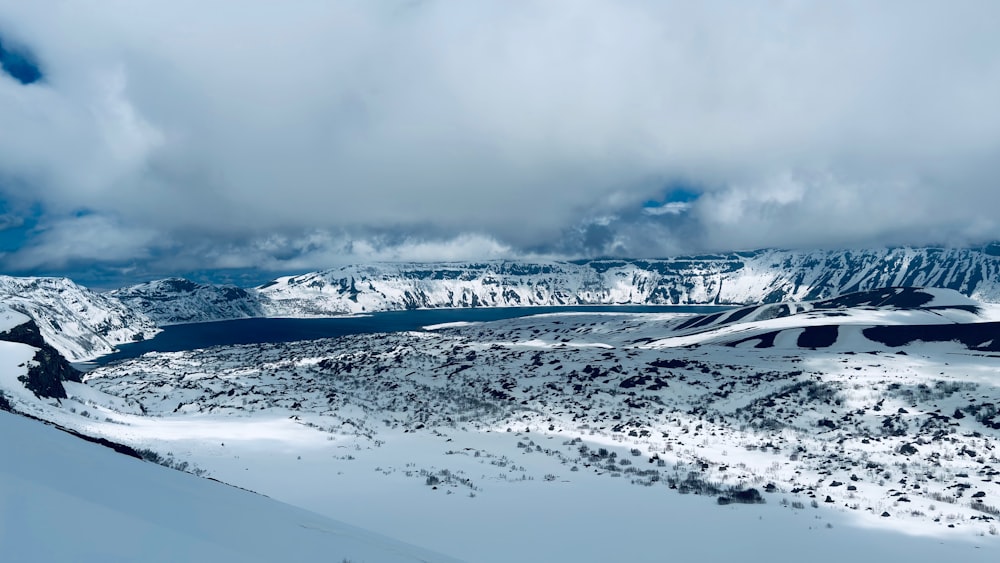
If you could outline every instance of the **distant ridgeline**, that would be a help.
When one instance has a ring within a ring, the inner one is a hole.
[[[561,262],[494,261],[475,263],[413,263],[352,266],[281,278],[253,290],[197,284],[178,279],[147,283],[118,290],[110,294],[161,324],[258,316],[316,316],[420,308],[584,305],[588,304],[691,305],[703,304],[740,305],[823,299],[847,293],[894,286],[919,286],[949,288],[984,302],[1000,302],[1000,244],[972,249],[918,248],[891,248],[838,251],[793,251],[767,250],[658,259],[602,259]]]
[[[64,278],[18,278],[0,275],[0,303],[33,319],[44,340],[71,361],[81,361],[112,352],[117,345],[153,337],[159,331],[157,325],[254,317],[317,316],[424,308],[513,307],[579,305],[698,305],[702,304],[741,305],[810,301],[884,287],[935,287],[951,289],[982,302],[1000,303],[1000,244],[972,249],[900,248],[839,251],[788,251],[770,250],[660,259],[598,259],[585,261],[379,264],[346,267],[282,278],[252,289],[196,283],[176,278],[145,283],[102,294],[83,288]]]

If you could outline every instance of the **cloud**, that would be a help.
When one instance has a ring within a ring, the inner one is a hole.
[[[206,254],[199,257],[185,256],[175,267],[180,270],[193,268],[198,265],[221,269],[258,268],[271,271],[306,271],[353,263],[386,262],[475,261],[526,257],[524,255],[486,235],[464,234],[445,239],[421,238],[406,235],[390,237],[380,236],[361,237],[356,235],[336,234],[324,231],[315,231],[306,235],[293,237],[277,236],[203,249]]]
[[[661,205],[653,206],[645,206],[643,209],[644,214],[657,216],[662,215],[679,215],[688,211],[694,206],[691,202],[668,202]]]
[[[95,263],[118,264],[151,258],[151,250],[157,243],[157,233],[151,230],[127,226],[104,217],[95,215],[86,215],[37,227],[37,233],[27,245],[6,257],[7,266],[14,271],[29,271],[35,269],[55,270],[85,264]]]
[[[81,209],[98,218],[115,246],[103,254],[53,243],[57,231],[40,232],[31,244],[47,258],[27,259],[27,249],[4,266],[96,260],[153,261],[162,268],[181,264],[283,268],[349,259],[391,259],[605,253],[647,255],[753,246],[868,244],[1000,238],[992,212],[999,203],[997,155],[1000,150],[1000,41],[991,24],[1000,14],[996,2],[840,2],[835,4],[564,0],[515,2],[303,1],[289,5],[260,0],[234,2],[111,0],[77,2],[0,0],[0,39],[30,48],[46,78],[28,86],[0,74],[0,196],[10,202],[44,209],[48,223],[72,225]],[[679,180],[701,196],[642,210]]]

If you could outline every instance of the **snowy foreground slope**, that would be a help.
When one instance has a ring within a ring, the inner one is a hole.
[[[251,291],[227,286],[213,286],[174,279],[142,284],[115,291],[109,294],[162,324],[255,316],[319,316],[416,308],[542,306],[597,304],[747,304],[810,300],[886,286],[925,286],[947,288],[985,302],[1000,302],[1000,246],[970,249],[906,248],[806,252],[769,250],[651,260],[608,259],[573,262],[534,262],[502,261],[474,263],[382,264],[346,267],[280,278]]]
[[[905,558],[909,561],[996,561],[1000,555],[1000,457],[1000,332],[997,311],[951,291],[892,288],[806,303],[763,305],[708,315],[588,313],[547,315],[489,323],[443,326],[419,332],[354,336],[340,339],[153,354],[89,372],[82,383],[65,382],[68,397],[57,404],[15,392],[16,380],[0,380],[15,408],[80,431],[156,452],[161,462],[254,490],[279,500],[469,561],[650,561],[737,558],[746,561],[833,561]]]
[[[75,413],[74,401],[43,400],[21,387],[18,378],[24,376],[37,349],[24,344],[0,341],[0,477],[0,560],[24,562],[41,561],[203,561],[207,562],[340,561],[442,562],[453,560],[259,495],[134,458],[81,439],[40,422],[2,411],[7,408],[26,409],[50,419],[86,420]],[[27,321],[27,317],[0,311],[0,329],[8,330]],[[97,392],[81,392],[88,397],[100,396]]]
[[[132,561],[244,562],[319,561],[395,562],[452,561],[443,557],[244,490],[121,455],[100,445],[89,443],[42,423],[0,411],[0,440],[5,452],[0,458],[0,552],[4,561],[31,562],[69,561],[88,562]]]
[[[141,313],[128,307],[112,297],[96,293],[80,286],[65,278],[24,278],[0,276],[0,303],[34,319],[46,341],[61,352],[70,361],[82,361],[110,353],[120,344],[153,337],[159,331],[151,319]]]

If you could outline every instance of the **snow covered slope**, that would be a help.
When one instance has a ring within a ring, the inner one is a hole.
[[[347,267],[278,279],[259,288],[263,308],[268,316],[311,316],[414,308],[607,304],[748,304],[819,299],[856,291],[892,286],[924,286],[949,288],[982,301],[1000,302],[1000,260],[991,247],[984,249],[899,248],[852,251],[764,251],[654,260],[598,260],[579,262],[526,263],[505,261],[480,263],[390,264]]]
[[[879,289],[852,293],[825,300],[761,305],[728,310],[708,315],[693,316],[668,327],[664,337],[650,344],[657,346],[684,346],[713,343],[734,346],[751,344],[759,348],[773,347],[778,343],[794,347],[819,348],[843,347],[851,350],[860,345],[873,346],[877,344],[896,346],[919,340],[940,342],[955,341],[973,350],[1000,351],[1000,338],[994,344],[995,321],[1000,320],[1000,306],[979,303],[949,289],[904,287]]]
[[[112,352],[118,344],[154,337],[158,330],[152,321],[141,313],[127,307],[114,298],[93,292],[64,278],[25,278],[0,276],[0,302],[34,320],[46,341],[71,361],[82,361]]]
[[[202,284],[179,278],[172,278],[130,286],[107,293],[135,310],[140,311],[161,326],[169,324],[264,316],[263,310],[256,292],[239,288],[235,286],[221,286]]]
[[[26,323],[31,320],[28,316],[13,310],[8,306],[0,302],[0,333],[6,332],[11,329]]]
[[[25,380],[37,360],[39,349],[23,343],[0,340],[0,527],[0,560],[21,562],[66,561],[96,562],[115,561],[189,561],[196,562],[293,561],[448,562],[452,559],[245,491],[127,456],[33,420],[4,411],[22,412],[87,434],[94,402],[115,407],[118,412],[136,412],[133,404],[68,381],[73,395],[62,400],[40,397],[25,387]],[[31,323],[29,318],[0,305],[0,332],[8,332]]]
[[[3,560],[22,563],[56,561],[101,562],[114,561],[217,562],[334,561],[415,563],[452,560],[240,489],[118,454],[107,448],[84,441],[42,423],[0,411],[0,441],[5,452],[0,458],[0,554]]]

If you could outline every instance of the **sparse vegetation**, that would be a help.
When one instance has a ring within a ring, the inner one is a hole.
[[[144,448],[135,450],[139,453],[143,460],[158,464],[175,470],[190,473],[199,476],[203,476],[208,472],[186,461],[178,461],[169,453],[164,456],[148,448]]]
[[[177,398],[164,412],[291,412],[299,423],[338,438],[350,437],[358,451],[337,454],[336,460],[363,459],[359,451],[383,446],[380,433],[391,430],[449,441],[456,432],[494,432],[509,439],[510,450],[464,449],[451,444],[441,451],[463,462],[476,460],[486,471],[463,474],[448,470],[407,468],[406,474],[447,492],[461,487],[473,493],[493,480],[555,482],[597,475],[647,487],[668,487],[680,493],[704,495],[724,504],[738,502],[742,491],[791,496],[782,503],[795,509],[832,505],[875,515],[890,511],[893,518],[948,519],[929,506],[945,502],[959,514],[994,516],[992,505],[980,500],[996,498],[998,435],[990,425],[996,414],[993,391],[963,379],[962,367],[937,366],[934,378],[915,379],[908,357],[884,354],[823,353],[809,370],[798,355],[781,352],[747,361],[718,352],[683,351],[683,355],[626,344],[614,349],[554,347],[541,350],[512,347],[504,343],[546,339],[563,345],[603,329],[601,323],[552,325],[542,333],[513,324],[419,335],[366,335],[341,339],[335,347],[321,343],[244,347],[205,352],[227,369],[207,375],[177,359],[143,359],[143,386],[130,379],[128,363],[107,369],[96,385],[156,408],[159,388],[171,388]],[[640,322],[614,327],[616,338],[643,330]],[[957,482],[988,483],[966,492]],[[972,496],[986,488],[983,499]]]

